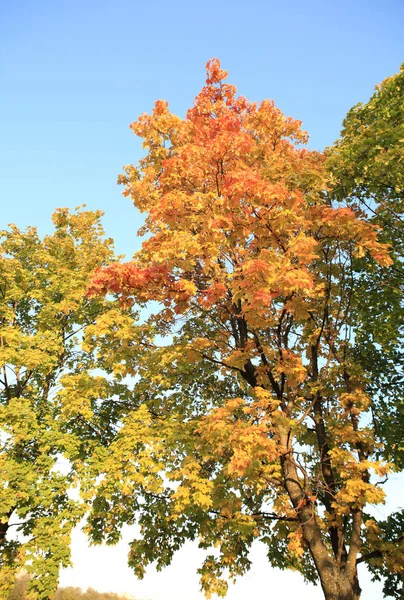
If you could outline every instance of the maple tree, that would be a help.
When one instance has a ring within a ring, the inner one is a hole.
[[[142,535],[132,542],[128,562],[140,577],[152,560],[162,569],[186,540],[197,540],[209,553],[199,572],[204,592],[226,594],[226,575],[233,579],[250,568],[248,552],[255,539],[266,545],[271,565],[299,570],[307,580],[321,584],[326,600],[354,600],[361,596],[356,563],[367,560],[381,539],[379,524],[367,514],[367,505],[384,502],[383,482],[392,465],[380,455],[381,443],[369,416],[374,399],[368,390],[368,374],[352,350],[357,325],[354,262],[364,256],[384,268],[391,264],[388,246],[379,239],[380,231],[357,206],[334,206],[325,193],[330,184],[323,154],[305,149],[307,137],[299,122],[283,115],[269,99],[257,104],[237,95],[216,58],[207,63],[207,81],[184,120],[171,113],[165,101],[157,101],[152,114],[144,114],[130,127],[142,138],[147,153],[138,166],[128,165],[119,180],[137,208],[147,216],[141,234],[148,235],[132,261],[99,269],[92,278],[88,296],[115,294],[126,311],[134,304],[144,311],[118,318],[113,310],[85,330],[84,347],[98,358],[99,366],[123,382],[132,377],[130,397],[101,463],[90,459],[83,482],[83,493],[93,501],[87,529],[93,541],[117,542],[122,524],[139,522]],[[396,574],[404,572],[399,546],[389,565]],[[68,388],[74,395],[75,381]]]
[[[397,470],[402,470],[404,463],[402,436],[404,414],[403,391],[404,372],[403,329],[404,231],[403,227],[404,187],[404,64],[398,73],[376,86],[376,91],[366,104],[360,103],[352,108],[344,121],[341,136],[327,152],[328,167],[334,179],[329,195],[337,201],[362,207],[369,221],[383,227],[379,237],[390,244],[392,264],[385,269],[364,257],[354,261],[355,283],[355,343],[352,350],[367,375],[367,389],[372,397],[372,414],[375,430],[384,443],[379,450],[380,455],[393,462]],[[402,575],[391,566],[392,558],[401,548],[396,543],[403,535],[403,510],[389,516],[386,521],[380,523],[382,534],[369,567],[376,578],[385,578],[384,593],[401,599],[403,591]]]
[[[355,105],[349,112],[344,122],[341,137],[328,152],[328,164],[335,180],[332,189],[333,196],[338,200],[361,206],[367,212],[369,221],[382,227],[381,239],[391,245],[392,264],[387,270],[363,259],[354,266],[358,276],[358,317],[362,325],[358,330],[356,344],[364,368],[370,371],[374,398],[374,410],[380,432],[386,442],[385,446],[389,458],[401,467],[403,466],[402,423],[404,415],[402,390],[403,378],[403,350],[401,341],[403,333],[403,288],[404,230],[403,226],[404,190],[404,65],[398,73],[381,83],[368,103]],[[384,391],[382,395],[377,393],[382,387]]]
[[[81,210],[72,214],[66,209],[58,209],[53,216],[55,232],[41,240],[36,229],[31,227],[24,231],[12,224],[8,230],[0,232],[0,486],[1,492],[0,515],[0,595],[5,598],[14,581],[15,573],[23,568],[30,573],[30,597],[48,598],[57,587],[59,568],[70,564],[70,532],[85,512],[85,503],[69,491],[75,480],[74,461],[79,461],[91,447],[95,418],[93,413],[91,430],[85,420],[89,396],[102,396],[102,389],[82,390],[81,396],[71,397],[67,405],[60,390],[60,378],[83,378],[88,369],[94,368],[90,356],[79,347],[82,329],[104,311],[108,304],[105,300],[85,298],[85,293],[91,273],[96,267],[110,262],[114,256],[110,240],[105,239],[100,222],[101,213]],[[99,408],[98,417],[103,418]]]

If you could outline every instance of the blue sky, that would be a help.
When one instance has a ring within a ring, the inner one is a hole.
[[[199,1],[144,2],[92,0],[31,0],[7,2],[0,2],[0,229],[13,221],[22,227],[37,224],[42,234],[50,230],[50,216],[55,207],[82,205],[105,210],[104,226],[108,234],[114,238],[118,251],[131,255],[140,245],[135,233],[142,220],[115,183],[123,165],[136,162],[142,153],[140,142],[127,127],[141,112],[150,111],[155,100],[165,98],[174,112],[183,116],[204,83],[206,61],[217,55],[241,94],[255,101],[270,97],[287,114],[302,120],[311,137],[310,146],[319,150],[332,143],[338,136],[345,113],[355,102],[368,100],[376,83],[397,72],[404,57],[404,5],[402,0],[276,1],[225,2]],[[88,551],[80,534],[75,537],[75,569],[64,573],[62,582],[125,591],[158,600],[201,598],[194,575],[179,587],[178,578],[184,579],[184,570],[195,571],[194,550],[183,552],[181,561],[164,575],[151,574],[143,588],[135,586],[134,577],[124,570],[124,551],[100,555],[101,550]],[[248,593],[258,600],[269,593],[258,586],[283,585],[283,600],[296,597],[314,599],[322,595],[307,588],[291,574],[274,574],[273,585],[261,568],[262,557],[257,555],[255,568],[264,576],[250,579],[233,590],[231,598],[245,598]],[[369,586],[366,600],[380,599],[380,587]]]
[[[37,225],[42,233],[50,229],[50,214],[56,206],[73,207],[84,202],[90,207],[105,210],[105,229],[116,241],[117,250],[131,255],[140,243],[135,234],[141,219],[116,185],[116,178],[123,164],[136,162],[141,154],[140,142],[127,127],[141,113],[150,110],[155,99],[166,98],[174,112],[183,116],[204,82],[206,60],[217,55],[242,94],[256,101],[269,97],[287,114],[300,119],[311,136],[310,145],[318,149],[332,143],[339,134],[342,119],[352,104],[369,99],[375,84],[397,71],[404,56],[404,5],[401,0],[317,1],[215,2],[140,2],[125,0],[17,1],[0,3],[0,129],[1,133],[0,168],[1,228],[13,221],[21,226]]]

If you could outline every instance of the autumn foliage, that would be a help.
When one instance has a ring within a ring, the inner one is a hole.
[[[357,567],[364,539],[370,554],[377,526],[366,514],[366,505],[383,502],[384,492],[380,482],[391,467],[379,459],[380,445],[369,417],[372,398],[367,392],[367,376],[353,354],[355,286],[352,262],[365,255],[383,267],[391,264],[388,246],[379,241],[379,230],[357,206],[333,205],[325,192],[329,186],[323,154],[305,149],[307,137],[299,122],[283,115],[269,100],[254,104],[236,93],[216,58],[207,63],[207,82],[183,120],[170,112],[166,101],[157,101],[151,115],[143,114],[130,128],[143,139],[146,155],[137,166],[128,165],[119,180],[136,207],[147,216],[141,233],[148,235],[132,261],[99,270],[92,279],[89,295],[116,293],[123,304],[151,305],[152,315],[137,328],[147,333],[147,344],[138,337],[132,354],[138,378],[134,390],[140,406],[125,419],[98,489],[89,530],[96,540],[111,536],[114,523],[139,519],[143,537],[133,542],[129,561],[140,576],[150,560],[162,567],[185,540],[198,538],[201,548],[215,548],[200,570],[202,588],[208,593],[225,593],[224,571],[233,578],[249,568],[248,549],[255,539],[267,544],[269,561],[278,567],[299,569],[309,581],[320,580],[326,599],[348,600],[360,597]],[[403,567],[398,561],[390,568],[400,573]],[[143,498],[129,508],[133,496]]]
[[[54,232],[42,239],[34,226],[22,231],[15,224],[0,233],[0,548],[0,598],[5,599],[16,575],[22,568],[30,574],[30,598],[47,599],[57,589],[59,569],[70,564],[70,536],[73,528],[85,514],[86,506],[71,490],[78,480],[73,462],[90,446],[87,423],[80,420],[88,412],[84,386],[64,404],[62,392],[58,397],[62,375],[83,381],[82,374],[92,367],[91,357],[78,346],[83,329],[104,311],[105,300],[85,298],[90,275],[97,266],[106,264],[114,258],[110,240],[106,240],[100,222],[101,212],[80,210],[71,213],[66,209],[58,209],[53,216]],[[101,386],[95,387],[91,378],[92,396],[100,397]],[[92,428],[96,418],[92,411]],[[70,469],[67,456],[73,461]]]
[[[123,525],[138,523],[141,534],[130,543],[129,564],[140,578],[152,561],[161,570],[187,540],[197,540],[207,557],[198,572],[205,595],[226,593],[227,581],[245,573],[250,567],[249,550],[255,541],[265,545],[270,565],[299,571],[306,580],[321,584],[326,600],[359,600],[360,592],[357,565],[370,560],[399,581],[404,575],[402,521],[397,515],[386,524],[371,515],[371,505],[383,503],[386,475],[394,468],[384,442],[390,438],[374,425],[374,408],[384,406],[368,357],[369,335],[363,333],[371,307],[381,307],[374,294],[367,303],[360,300],[375,271],[382,286],[387,270],[398,265],[388,238],[359,202],[346,202],[335,191],[340,168],[345,170],[351,148],[341,145],[330,158],[306,148],[308,137],[298,121],[284,115],[269,99],[257,104],[239,96],[216,58],[208,62],[206,83],[183,119],[171,113],[165,100],[156,101],[152,114],[143,114],[130,127],[143,140],[145,155],[137,165],[127,165],[118,182],[145,218],[142,247],[129,262],[113,262],[109,241],[103,240],[96,212],[73,216],[63,210],[56,213],[58,247],[50,237],[41,242],[35,231],[4,233],[1,264],[7,283],[0,306],[4,314],[1,333],[3,426],[10,434],[2,448],[3,469],[0,481],[7,500],[0,521],[3,569],[10,581],[19,564],[31,568],[31,586],[41,600],[57,585],[57,568],[69,561],[68,541],[71,528],[87,511],[86,531],[94,543],[117,543]],[[26,546],[7,539],[12,514],[28,518]],[[18,468],[16,480],[9,475],[15,462],[25,462],[31,478],[22,500],[17,494],[25,472]],[[66,477],[55,472],[57,460],[62,454],[72,469]],[[52,555],[50,586],[41,589],[40,577]],[[18,272],[27,283],[30,303],[24,302],[18,287]],[[32,417],[32,432],[23,428],[22,408]],[[380,327],[374,327],[369,336],[379,352]],[[80,483],[77,503],[68,497],[69,486]],[[396,311],[400,312],[402,299],[394,292]],[[35,264],[29,261],[30,247],[36,247]],[[38,527],[45,531],[39,543],[34,533]],[[50,287],[48,263],[54,267]],[[38,475],[38,459],[44,467]],[[49,487],[47,478],[59,484]]]

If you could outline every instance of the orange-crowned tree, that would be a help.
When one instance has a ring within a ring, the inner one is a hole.
[[[354,600],[360,596],[357,568],[365,535],[369,554],[381,536],[376,521],[366,515],[366,505],[384,502],[382,482],[390,467],[375,456],[380,443],[368,417],[372,399],[366,392],[366,376],[352,357],[352,305],[355,276],[352,267],[353,258],[368,255],[380,265],[389,265],[388,247],[378,241],[378,230],[356,209],[332,206],[324,193],[328,186],[323,154],[305,149],[307,137],[299,122],[283,115],[270,100],[257,104],[237,95],[216,58],[207,63],[207,81],[184,119],[171,113],[165,101],[157,101],[152,114],[143,114],[131,127],[144,141],[146,155],[137,166],[128,165],[119,180],[137,208],[147,216],[141,233],[148,235],[133,260],[96,271],[88,295],[116,293],[123,304],[149,307],[148,317],[136,323],[109,314],[87,329],[85,344],[121,378],[134,374],[132,405],[96,474],[99,475],[88,529],[94,541],[117,541],[121,524],[139,522],[142,536],[132,542],[129,561],[140,577],[151,560],[162,568],[187,539],[197,539],[201,547],[210,551],[199,573],[204,592],[224,595],[228,586],[222,576],[237,577],[250,567],[248,552],[255,539],[266,544],[270,565],[299,570],[308,581],[320,581],[326,600]],[[392,569],[403,569],[400,551],[391,561]]]

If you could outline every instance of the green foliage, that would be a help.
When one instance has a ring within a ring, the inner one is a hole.
[[[372,398],[373,425],[382,445],[379,452],[393,464],[396,471],[404,468],[403,428],[404,424],[404,350],[403,345],[404,323],[403,291],[404,285],[404,64],[399,72],[378,85],[374,94],[366,104],[358,104],[350,110],[344,122],[341,137],[328,152],[328,164],[334,179],[330,197],[340,202],[346,202],[363,210],[368,220],[381,228],[381,238],[390,245],[393,265],[381,267],[364,257],[353,263],[352,313],[356,339],[350,352],[366,373],[366,387]],[[399,598],[403,592],[401,556],[402,552],[403,522],[402,513],[397,513],[379,524],[382,543],[374,541],[367,547],[372,557],[372,546],[377,557],[369,558],[369,567],[377,579],[385,579],[384,594]]]
[[[90,356],[79,348],[83,329],[105,310],[106,302],[84,297],[89,277],[95,268],[112,261],[113,253],[110,240],[106,240],[100,222],[101,212],[79,211],[71,215],[67,209],[58,209],[53,216],[55,232],[41,240],[33,226],[22,232],[15,224],[0,233],[0,487],[1,493],[0,516],[0,590],[4,597],[13,581],[15,572],[24,567],[32,576],[30,582],[31,592],[39,598],[47,598],[57,587],[59,568],[70,565],[70,532],[83,516],[86,505],[70,491],[76,480],[74,463],[85,451],[87,398],[82,394],[79,408],[66,414],[61,397],[57,394],[61,377],[78,376],[90,366]],[[67,454],[73,462],[67,463]]]
[[[344,122],[341,137],[329,151],[328,164],[334,177],[333,196],[339,200],[359,205],[368,216],[369,220],[382,228],[381,238],[390,244],[394,263],[389,267],[380,267],[363,258],[355,264],[356,287],[352,305],[357,315],[356,342],[355,353],[368,374],[368,387],[375,399],[373,408],[376,428],[386,443],[387,458],[394,461],[398,469],[404,465],[404,446],[402,442],[402,426],[404,415],[403,383],[404,379],[403,331],[404,229],[404,64],[400,72],[381,83],[368,103],[355,105],[349,112]]]
[[[337,180],[338,186],[336,190],[340,198],[355,198],[369,205],[371,212],[375,211],[380,219],[384,219],[389,236],[388,226],[398,225],[394,221],[403,213],[404,203],[403,193],[404,183],[404,64],[399,73],[390,77],[377,86],[374,94],[366,104],[359,103],[349,111],[344,121],[340,139],[335,143],[330,156],[330,165]]]
[[[366,560],[368,568],[372,575],[374,580],[383,581],[383,592],[385,597],[392,597],[398,600],[402,599],[403,595],[403,590],[404,576],[402,568],[402,560],[404,549],[404,511],[400,510],[391,514],[386,520],[376,523],[373,519],[369,519],[366,523],[367,529],[367,533],[363,548],[361,561]]]

